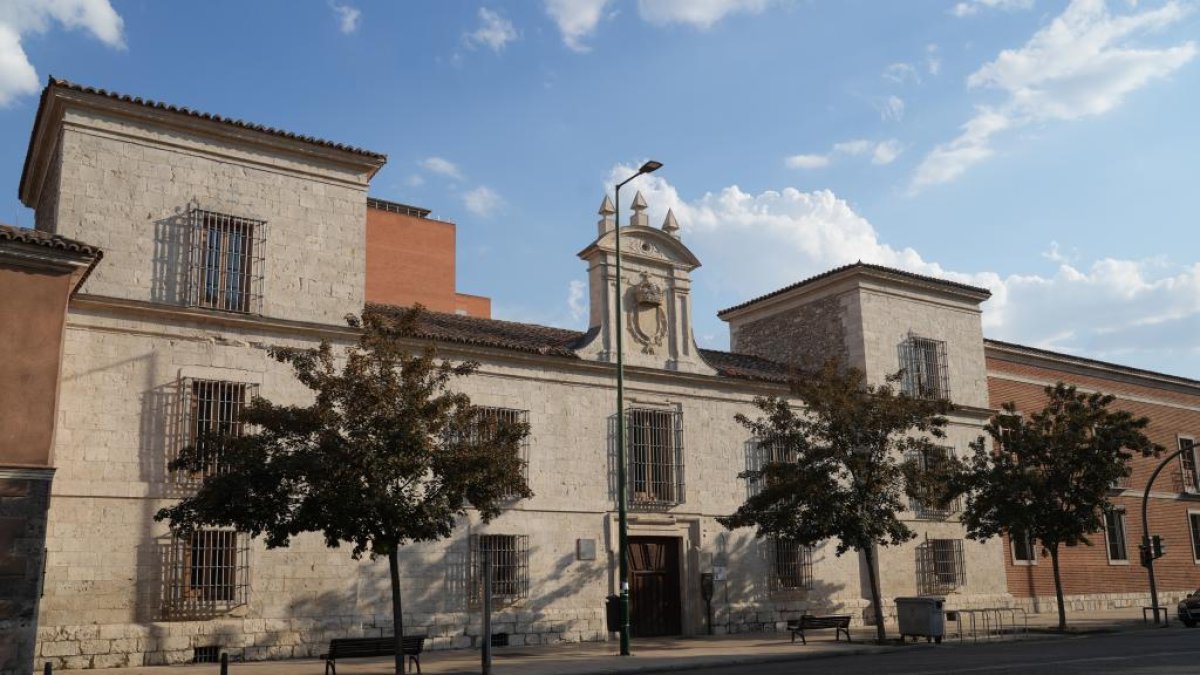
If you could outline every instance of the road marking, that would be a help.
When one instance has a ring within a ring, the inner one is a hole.
[[[1178,656],[1186,654],[1200,654],[1200,650],[1174,650],[1170,651],[1118,656],[1077,658],[1048,661],[1044,660],[1029,662],[1016,662],[1004,664],[969,668],[953,667],[946,669],[914,671],[903,671],[904,675],[938,675],[946,673],[975,673],[1027,667],[1045,668],[1046,666],[1096,662],[1119,661],[1142,659],[1166,656]]]

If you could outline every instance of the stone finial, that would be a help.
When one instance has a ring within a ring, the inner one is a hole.
[[[661,229],[668,234],[679,239],[679,226],[672,210],[668,208],[668,211],[663,222]]]
[[[629,223],[632,226],[638,226],[649,227],[648,215],[644,212],[649,206],[639,190],[635,195],[631,205],[632,213]]]
[[[601,237],[615,228],[615,208],[612,201],[606,193],[598,212],[601,217],[597,222],[598,236]]]

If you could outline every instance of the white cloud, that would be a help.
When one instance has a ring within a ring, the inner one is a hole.
[[[941,66],[941,60],[939,48],[937,44],[928,44],[926,47],[926,65],[928,73],[932,76],[936,76],[940,74]]]
[[[770,4],[772,0],[639,0],[638,7],[640,17],[649,22],[659,24],[679,23],[686,24],[702,29],[707,29],[727,16],[736,13],[757,13],[763,11]]]
[[[880,106],[880,117],[885,121],[899,121],[903,118],[905,110],[905,103],[903,99],[893,95],[888,97]]]
[[[637,7],[639,17],[643,20],[657,25],[674,24],[685,24],[703,30],[710,28],[729,15],[737,13],[759,13],[778,0],[638,0]],[[591,51],[584,40],[594,32],[605,15],[605,10],[614,0],[543,0],[546,12],[556,24],[567,47],[578,52]]]
[[[588,317],[588,307],[585,301],[586,297],[587,286],[585,282],[580,280],[571,280],[568,285],[568,297],[567,302],[570,318],[576,324],[578,324]]]
[[[994,294],[984,305],[983,325],[989,337],[1114,360],[1143,367],[1176,370],[1182,362],[1200,369],[1200,350],[1194,337],[1200,328],[1200,261],[1173,266],[1160,259],[1130,260],[1104,258],[1085,265],[1059,264],[1050,274],[1019,274],[985,270],[956,271],[924,258],[916,249],[886,243],[871,223],[830,190],[806,192],[793,188],[749,194],[735,185],[687,201],[658,174],[641,178],[637,186],[648,202],[651,222],[659,222],[668,208],[673,209],[682,228],[682,240],[697,254],[705,266],[693,275],[693,295],[697,303],[713,303],[716,310],[784,286],[811,275],[860,260],[987,288]],[[712,318],[708,310],[697,308],[697,333],[724,333],[724,324]],[[635,167],[618,166],[610,173],[609,184],[630,174]],[[1180,374],[1196,377],[1200,372]]]
[[[955,4],[951,10],[952,15],[960,18],[974,15],[984,9],[996,9],[1004,11],[1014,11],[1030,9],[1033,5],[1033,0],[965,0]]]
[[[480,186],[469,191],[463,195],[463,201],[465,206],[471,213],[484,218],[490,217],[504,206],[504,201],[497,192],[486,186]]]
[[[800,169],[814,169],[826,167],[838,156],[861,156],[870,154],[872,158],[872,164],[881,165],[891,163],[901,153],[901,146],[897,140],[892,139],[877,143],[866,139],[854,139],[847,141],[835,143],[827,154],[802,154],[789,156],[784,159],[785,167]]]
[[[913,191],[955,179],[973,165],[993,155],[995,136],[1004,131],[1049,121],[1066,121],[1103,114],[1120,104],[1126,95],[1157,79],[1168,76],[1194,58],[1198,49],[1193,41],[1159,49],[1138,48],[1128,44],[1132,37],[1176,23],[1186,14],[1179,2],[1170,2],[1157,9],[1117,16],[1110,14],[1104,0],[1074,0],[1063,13],[1033,35],[1022,48],[1002,51],[993,61],[985,64],[967,79],[968,87],[997,90],[1007,95],[1000,105],[978,106],[975,117],[965,123],[959,136],[934,148],[917,168],[911,187]]]
[[[514,41],[519,37],[513,23],[495,11],[481,7],[478,12],[480,24],[477,29],[464,35],[464,40],[468,46],[473,48],[481,45],[486,46],[496,52],[500,52],[510,42]]]
[[[567,47],[578,52],[590,51],[590,47],[582,41],[594,32],[602,17],[609,0],[545,0],[545,10],[555,22]]]
[[[788,168],[807,169],[812,169],[824,167],[830,164],[831,159],[828,155],[810,154],[799,154],[790,156],[785,158],[784,163]]]
[[[877,165],[884,165],[892,163],[902,152],[902,148],[899,142],[894,139],[877,143],[872,152],[872,156],[871,163]]]
[[[916,68],[912,64],[900,62],[891,64],[884,69],[882,76],[886,79],[898,84],[904,84],[909,82],[920,83],[920,77]]]
[[[0,5],[0,106],[8,106],[19,96],[35,93],[39,90],[39,80],[36,70],[29,60],[21,44],[22,36],[46,33],[56,23],[69,30],[84,29],[110,47],[124,50],[123,21],[107,0],[4,0]]]
[[[357,31],[361,17],[361,10],[349,5],[340,4],[335,2],[331,2],[330,6],[336,14],[339,22],[339,29],[344,34],[351,34]]]
[[[410,187],[419,187],[424,185],[425,181],[424,177],[419,174],[414,173],[409,175],[405,180],[406,185]]]
[[[463,180],[464,176],[457,165],[450,161],[438,156],[434,156],[421,160],[418,164],[427,171],[447,177],[456,180]]]

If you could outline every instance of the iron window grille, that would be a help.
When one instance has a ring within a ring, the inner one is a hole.
[[[668,506],[683,503],[685,495],[683,456],[682,418],[679,411],[645,408],[632,408],[627,411],[628,468],[631,504]]]
[[[1186,437],[1178,437],[1178,449],[1185,451],[1179,454],[1181,482],[1181,491],[1186,493],[1193,494],[1200,492],[1200,475],[1198,475],[1194,439]]]
[[[918,593],[922,595],[944,595],[966,584],[966,575],[962,539],[928,539],[916,547],[917,577]]]
[[[524,410],[496,407],[482,407],[477,407],[477,416],[474,424],[470,431],[473,436],[471,440],[481,440],[487,435],[493,432],[499,425],[518,423],[528,424],[529,415],[528,411]],[[529,477],[528,469],[530,440],[527,434],[522,440],[518,450],[521,467],[521,475],[527,482]]]
[[[797,456],[795,451],[778,442],[771,442],[758,439],[749,441],[749,458],[747,467],[750,471],[761,472],[770,464],[788,464],[796,462]],[[766,478],[760,473],[757,477],[753,476],[748,479],[748,486],[750,495],[757,495],[765,486]]]
[[[265,221],[245,218],[194,208],[189,211],[189,255],[187,263],[187,303],[192,306],[241,313],[261,313],[265,257]]]
[[[228,529],[200,529],[186,535],[173,537],[167,553],[164,595],[164,614],[166,618],[175,619],[199,618],[227,611],[247,603],[249,584],[249,539],[247,534]]]
[[[770,570],[770,590],[775,591],[790,591],[807,590],[813,588],[812,547],[773,537],[769,540]]]
[[[919,518],[944,519],[961,512],[961,499],[954,498],[942,503],[925,503],[917,499],[909,499],[910,510]],[[954,448],[947,446],[936,446],[928,452],[911,452],[908,459],[917,462],[922,472],[928,471],[940,461],[954,457]]]
[[[899,359],[901,370],[901,391],[909,396],[933,399],[950,399],[950,393],[947,356],[945,342],[917,336],[910,332],[907,338],[898,345]]]
[[[469,547],[470,598],[476,606],[481,605],[483,600],[485,565],[485,554],[490,554],[492,573],[492,599],[504,603],[512,603],[529,597],[529,548],[528,535],[482,534],[469,536]]]
[[[1128,561],[1128,552],[1126,542],[1126,515],[1124,509],[1110,509],[1105,512],[1105,518],[1106,544],[1108,555],[1110,561]]]
[[[1191,539],[1193,549],[1194,561],[1200,563],[1200,513],[1196,512],[1189,512],[1188,516]]]
[[[181,447],[194,446],[203,468],[197,471],[180,471],[177,475],[179,481],[185,483],[194,482],[223,471],[222,450],[210,436],[214,434],[240,436],[245,433],[247,425],[241,420],[245,407],[257,393],[257,385],[225,381],[187,378],[182,381],[181,391],[183,399],[180,409],[182,417],[179,427],[182,431]]]
[[[1009,533],[1009,537],[1012,549],[1012,556],[1014,563],[1024,565],[1036,564],[1036,558],[1034,541],[1027,531],[1022,530]]]

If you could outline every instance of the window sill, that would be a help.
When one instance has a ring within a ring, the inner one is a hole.
[[[1111,566],[1128,566],[1131,564],[1129,560],[1117,560],[1109,559],[1108,564]]]
[[[1013,559],[1011,563],[1015,566],[1028,567],[1033,566],[1037,566],[1037,562],[1034,560],[1017,560]]]

